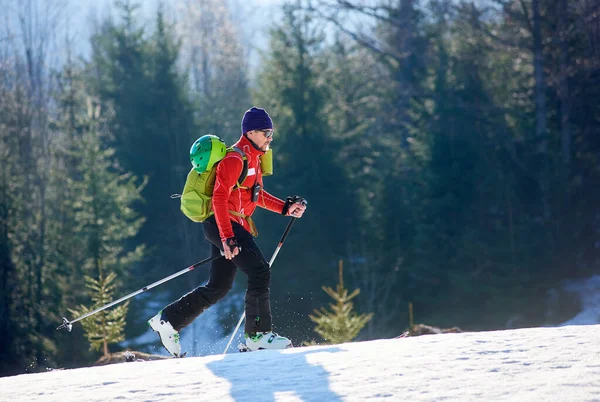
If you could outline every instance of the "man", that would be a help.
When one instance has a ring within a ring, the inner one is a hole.
[[[218,163],[212,201],[214,215],[203,222],[204,235],[211,245],[211,256],[223,254],[225,258],[213,259],[207,284],[197,288],[167,306],[147,322],[158,333],[165,348],[174,356],[180,356],[179,331],[188,325],[206,309],[224,297],[232,287],[237,267],[248,276],[248,282],[245,300],[246,321],[245,326],[246,345],[250,350],[267,349],[282,349],[291,345],[290,340],[272,332],[270,300],[270,266],[254,240],[255,229],[250,217],[257,206],[287,216],[300,218],[307,207],[301,197],[289,197],[284,201],[268,193],[263,189],[260,156],[267,152],[273,139],[273,123],[265,109],[253,107],[244,113],[241,125],[242,135],[234,146],[243,151],[247,160],[247,176],[239,186],[237,182],[244,168],[244,160],[239,152],[230,152]]]

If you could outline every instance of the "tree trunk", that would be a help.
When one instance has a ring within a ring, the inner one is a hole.
[[[44,267],[46,263],[45,257],[46,227],[46,186],[42,178],[40,185],[40,234],[38,246],[39,246],[39,260],[37,261],[36,278],[36,302],[41,305],[43,302],[43,281]],[[45,321],[43,316],[45,312],[39,307],[35,309],[36,313],[36,329],[39,334],[43,334],[44,332],[43,322]],[[42,348],[38,348],[36,357],[38,365],[43,366],[45,357],[44,356],[45,352]],[[44,155],[43,159],[46,159]]]
[[[561,127],[561,144],[563,161],[566,167],[569,166],[571,158],[571,132],[569,123],[570,117],[570,105],[568,80],[569,70],[568,28],[568,5],[567,0],[561,0],[558,8],[559,18],[560,50],[560,72],[559,95],[560,103]]]
[[[414,68],[413,61],[414,44],[413,35],[415,35],[415,28],[413,25],[413,17],[414,11],[413,4],[413,0],[402,0],[399,11],[397,9],[399,23],[396,27],[396,43],[398,55],[401,59],[401,63],[396,74],[396,82],[398,90],[396,125],[401,128],[401,142],[404,149],[408,149],[408,139],[409,135],[407,128],[409,117],[408,111],[410,106],[410,100],[414,94],[413,81],[412,77]]]
[[[8,182],[6,168],[1,170],[0,199],[0,318],[0,338],[3,342],[0,346],[0,375],[8,374],[13,367],[10,367],[15,363],[13,360],[15,351],[14,338],[15,329],[11,327],[13,315],[11,305],[11,299],[13,296],[15,269],[11,257],[9,241],[8,220],[9,203],[7,194],[8,188]],[[6,145],[3,141],[1,145]]]
[[[532,0],[533,14],[533,40],[534,68],[535,90],[536,120],[536,138],[540,143],[540,150],[545,153],[546,147],[546,96],[545,92],[546,88],[544,74],[543,51],[543,46],[541,32],[541,20],[539,8],[539,0]]]
[[[550,192],[550,182],[549,161],[547,153],[547,147],[548,139],[546,135],[546,87],[544,74],[543,47],[541,29],[541,18],[540,13],[539,0],[532,0],[533,16],[532,26],[533,34],[534,75],[535,85],[535,130],[537,145],[537,150],[539,155],[542,214],[546,223],[551,219]],[[547,231],[549,240],[552,244],[552,236],[551,231]]]

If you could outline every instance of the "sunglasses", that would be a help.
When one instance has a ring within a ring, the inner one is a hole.
[[[274,133],[274,131],[272,130],[257,130],[261,132],[262,132],[267,139],[272,137]]]

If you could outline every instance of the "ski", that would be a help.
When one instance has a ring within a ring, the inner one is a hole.
[[[253,352],[253,350],[249,348],[246,344],[240,343],[238,346],[238,351],[243,353],[248,352]],[[290,344],[287,348],[283,349],[267,349],[261,348],[256,351],[267,350],[283,350],[293,348],[293,345]]]
[[[156,360],[157,359],[140,358],[138,357],[133,353],[129,351],[125,351],[124,355],[125,361],[126,362],[143,362]],[[185,352],[178,356],[172,355],[171,354],[171,358],[182,358],[186,356],[188,352]]]
[[[238,346],[239,353],[240,352],[251,352],[252,350],[246,345],[242,343],[241,342]]]

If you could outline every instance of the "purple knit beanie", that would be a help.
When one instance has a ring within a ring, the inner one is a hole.
[[[267,112],[261,108],[253,107],[246,111],[243,117],[241,125],[242,131],[242,135],[250,131],[254,130],[273,129],[273,124],[271,119]]]

